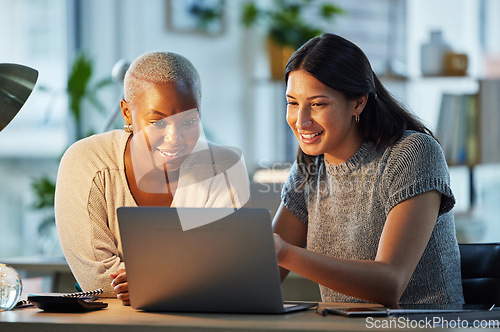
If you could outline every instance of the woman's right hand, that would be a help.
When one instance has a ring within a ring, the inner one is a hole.
[[[281,236],[276,233],[273,234],[274,238],[274,243],[277,256],[278,260],[278,263],[283,261],[285,257],[290,246],[287,242],[282,239]]]
[[[117,299],[122,301],[122,304],[128,306],[130,305],[130,299],[128,289],[128,285],[127,280],[126,273],[125,269],[121,269],[109,275],[113,279],[111,285],[114,289],[115,294],[117,294]]]

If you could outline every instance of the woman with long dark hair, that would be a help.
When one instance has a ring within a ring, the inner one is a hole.
[[[287,121],[299,143],[298,155],[282,193],[282,203],[274,220],[275,244],[283,279],[289,271],[293,271],[320,284],[322,300],[329,302],[355,302],[366,301],[389,305],[401,303],[463,303],[460,269],[460,261],[452,210],[455,200],[450,188],[448,168],[440,146],[426,126],[392,97],[374,73],[366,56],[356,45],[337,35],[325,34],[309,41],[293,54],[286,66]]]

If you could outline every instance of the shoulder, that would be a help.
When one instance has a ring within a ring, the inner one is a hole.
[[[120,156],[123,156],[124,149],[129,135],[120,129],[93,135],[82,139],[72,144],[65,152],[61,161],[63,163],[71,162],[73,164],[86,164],[90,163],[96,165],[109,164],[110,162],[117,163]]]
[[[394,144],[388,148],[386,152],[390,160],[399,160],[409,162],[419,161],[421,159],[432,161],[439,160],[444,160],[444,156],[441,148],[438,142],[430,135],[423,133],[409,130],[405,132],[403,136]]]
[[[435,150],[436,149],[440,149],[439,143],[431,136],[427,134],[410,130],[407,130],[403,135],[392,147],[392,149],[397,151],[402,150],[418,151],[424,149],[426,150],[431,149]]]
[[[237,160],[241,159],[242,155],[241,151],[235,147],[225,146],[217,144],[211,142],[207,142],[214,156],[222,157],[227,158],[233,160]]]
[[[228,146],[219,145],[211,142],[207,142],[209,147],[213,158],[212,162],[219,167],[223,169],[228,169],[237,164],[242,163],[244,164],[244,161],[242,153],[239,149],[234,147]]]
[[[382,164],[386,169],[386,174],[391,183],[396,179],[403,181],[418,181],[417,179],[441,178],[445,182],[449,182],[449,176],[447,163],[439,143],[431,136],[426,134],[413,131],[407,131],[400,140],[386,150],[384,159]]]

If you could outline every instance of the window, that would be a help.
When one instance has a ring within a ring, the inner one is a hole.
[[[39,71],[39,76],[35,89],[19,113],[4,131],[0,134],[0,156],[14,157],[33,156],[57,156],[61,154],[67,143],[66,132],[66,111],[64,94],[67,72],[67,28],[66,17],[67,12],[65,0],[2,0],[0,15],[0,63],[16,63],[33,67]]]
[[[41,236],[38,228],[45,217],[44,212],[34,210],[31,206],[34,200],[31,184],[34,178],[46,174],[54,178],[57,170],[58,159],[67,145],[66,101],[64,92],[68,69],[67,52],[68,48],[67,7],[68,0],[0,0],[0,63],[16,63],[32,67],[40,71],[35,89],[21,110],[11,123],[0,134],[0,174],[4,174],[0,191],[0,252],[2,257],[38,254],[44,245],[39,240]]]

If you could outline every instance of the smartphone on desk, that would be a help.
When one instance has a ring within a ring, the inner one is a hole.
[[[325,307],[321,307],[317,309],[319,313],[325,316],[329,314],[339,315],[351,317],[384,317],[389,316],[389,311],[387,307]]]
[[[483,311],[489,311],[494,310],[495,305],[486,304],[478,305],[458,305],[450,304],[436,305],[423,304],[419,305],[402,305],[396,308],[386,307],[333,307],[329,308],[321,307],[317,309],[320,314],[325,315],[332,314],[353,317],[378,317],[404,315],[415,314],[430,314],[461,313]]]

